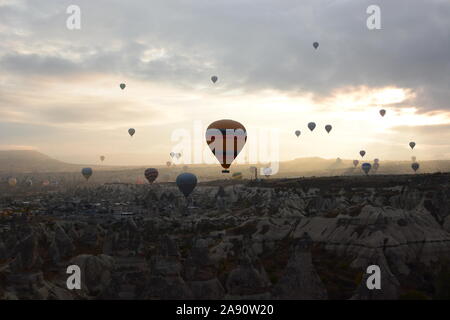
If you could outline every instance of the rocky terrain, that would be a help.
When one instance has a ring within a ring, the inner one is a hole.
[[[450,299],[450,174],[408,176],[339,177],[256,181],[215,181],[199,184],[189,199],[185,200],[174,184],[135,185],[125,184],[84,185],[71,188],[55,188],[50,192],[38,190],[13,195],[5,190],[0,199],[0,299]],[[82,290],[69,290],[66,286],[66,267],[73,264],[78,265],[82,273]],[[368,290],[366,286],[366,268],[374,263],[381,268],[381,290]]]

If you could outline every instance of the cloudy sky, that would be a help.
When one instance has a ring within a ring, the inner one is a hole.
[[[98,163],[99,155],[105,155],[109,164],[159,164],[168,161],[169,153],[182,145],[191,147],[182,151],[186,161],[211,161],[201,156],[195,159],[194,152],[204,152],[204,129],[213,121],[226,118],[237,120],[247,128],[249,141],[240,158],[262,161],[261,149],[268,148],[282,160],[313,156],[354,159],[363,148],[369,158],[408,160],[413,154],[419,159],[450,159],[450,2],[446,0],[257,0],[94,0],[0,0],[0,149],[35,149],[61,160],[79,163]],[[381,30],[368,30],[366,7],[376,3],[381,9]],[[81,30],[69,30],[65,23],[70,15],[66,11],[71,4],[81,8]],[[313,133],[306,128],[309,121],[318,123]],[[334,125],[330,135],[323,129],[326,124]],[[126,131],[131,127],[137,130],[132,139]],[[411,141],[418,143],[414,152],[407,145]],[[220,80],[214,85],[209,78],[216,74]],[[388,110],[385,117],[379,116],[380,107]],[[316,41],[321,44],[316,51],[311,44]],[[124,91],[118,87],[123,81],[127,86]],[[298,139],[294,134],[296,129],[302,132]]]

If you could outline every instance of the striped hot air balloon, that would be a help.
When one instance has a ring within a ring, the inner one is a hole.
[[[144,174],[146,178],[149,182],[149,183],[153,183],[156,179],[158,176],[158,170],[154,168],[149,168],[145,170]]]
[[[229,168],[244,146],[247,139],[247,133],[245,127],[240,123],[236,121],[227,119],[228,120],[221,120],[211,123],[207,129],[206,134],[206,141],[212,152],[218,160],[222,167],[224,168],[223,173],[229,173]]]

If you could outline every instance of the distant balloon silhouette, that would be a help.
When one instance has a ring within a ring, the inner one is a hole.
[[[105,160],[105,156],[100,156],[101,163],[102,162]]]
[[[267,167],[263,169],[263,172],[266,177],[270,177],[268,176],[272,175],[272,169],[269,167]]]
[[[374,161],[374,163],[379,163],[379,159],[377,158],[375,158]]]
[[[412,156],[411,159],[412,162],[416,162],[416,156]]]
[[[419,168],[420,167],[419,163],[415,162],[411,164],[411,167],[414,171],[415,173]]]
[[[245,127],[237,121],[227,119],[213,122],[208,127],[206,133],[206,141],[211,150],[223,168],[222,173],[229,173],[229,168],[244,146],[247,139],[247,133]]]
[[[129,135],[132,137],[135,133],[135,129],[134,128],[130,128],[128,131]]]
[[[124,88],[125,90],[126,84],[122,83],[121,82],[120,87],[123,91]]]
[[[197,184],[197,178],[194,174],[190,173],[182,173],[176,178],[176,183],[179,189],[184,195],[187,198],[195,188]]]
[[[83,168],[81,171],[82,174],[87,181],[92,175],[93,173],[93,170],[90,168]]]
[[[173,152],[172,153],[171,151],[170,156],[172,159],[175,155],[175,153]]]
[[[147,168],[144,173],[145,177],[149,182],[150,184],[154,182],[158,176],[159,173],[157,169],[153,168]]]
[[[416,144],[415,142],[410,142],[409,145],[411,148],[411,149],[415,149],[414,148]]]
[[[314,122],[310,122],[309,124],[308,122],[308,128],[312,131],[315,129],[316,125]]]
[[[182,154],[180,153],[176,153],[175,156],[177,159],[181,158]]]
[[[172,163],[169,161],[167,161],[166,164],[169,168],[170,167]]]
[[[385,109],[381,109],[379,112],[382,117],[384,117],[386,113],[386,110]]]
[[[296,136],[299,137],[301,133],[301,131],[300,130],[296,130],[295,133]]]
[[[319,43],[318,42],[314,42],[313,45],[313,46],[316,50],[319,46]]]
[[[379,167],[379,163],[377,162],[376,161],[373,165],[374,172],[375,171],[377,171]]]
[[[326,124],[325,129],[327,132],[328,133],[332,130],[332,126],[331,125],[327,125]]]
[[[15,178],[9,178],[8,180],[8,184],[12,187],[16,186],[17,184],[17,179]]]
[[[358,153],[362,156],[360,157],[365,157],[363,156],[367,153],[363,150],[362,150]]]
[[[353,164],[355,168],[359,163],[359,161],[357,160],[353,160]]]
[[[361,167],[363,171],[364,171],[367,176],[372,166],[370,163],[363,163]]]
[[[212,82],[215,83],[217,82],[218,78],[217,76],[212,76],[211,79]]]

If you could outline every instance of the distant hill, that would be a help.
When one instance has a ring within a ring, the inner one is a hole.
[[[78,169],[80,166],[65,163],[54,159],[37,151],[27,150],[9,150],[7,151],[0,151],[0,172],[53,172],[72,171]]]
[[[128,177],[135,179],[143,174],[144,166],[116,166],[83,164],[71,164],[57,160],[37,151],[20,150],[0,151],[0,174],[21,173],[43,173],[78,172],[84,167],[88,166],[93,168],[97,175],[108,176],[108,171],[115,177],[120,175],[124,180]],[[285,178],[305,176],[329,176],[352,175],[362,175],[361,166],[362,160],[355,169],[351,160],[343,159],[326,159],[314,157],[310,158],[300,158],[279,163],[279,172],[272,178]],[[160,180],[172,181],[180,173],[184,171],[183,167],[187,165],[187,171],[194,172],[201,180],[228,179],[231,175],[221,173],[221,167],[217,164],[210,165],[202,164],[180,164],[175,167],[156,166],[160,172]],[[370,174],[412,174],[411,161],[384,161],[381,158],[378,172],[371,171]],[[419,161],[420,165],[419,173],[450,172],[450,160],[434,160],[430,161]],[[252,178],[248,167],[253,166],[264,168],[268,164],[232,164],[231,172],[242,172],[244,179]]]

